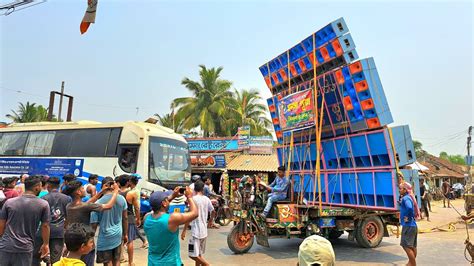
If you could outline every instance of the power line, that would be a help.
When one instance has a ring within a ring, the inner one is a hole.
[[[137,108],[142,109],[149,110],[153,110],[156,108],[147,107],[127,106],[123,106],[107,105],[101,104],[89,103],[75,100],[76,104],[80,104],[99,108],[121,109],[130,109],[137,110]],[[49,99],[50,98],[42,95],[35,94],[28,92],[20,90],[16,90],[7,88],[0,86],[3,90],[15,92],[21,94],[43,98]]]

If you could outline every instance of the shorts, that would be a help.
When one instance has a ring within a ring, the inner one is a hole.
[[[91,250],[88,254],[82,256],[81,259],[86,265],[87,266],[94,266],[95,256],[95,249]]]
[[[122,245],[120,244],[119,246],[110,250],[101,251],[97,251],[96,258],[96,263],[106,263],[114,261],[120,261],[121,255]]]
[[[129,243],[132,242],[136,239],[137,239],[137,232],[135,228],[136,228],[136,225],[131,223],[129,223],[128,226],[128,239]]]
[[[202,255],[205,253],[206,241],[207,238],[199,239],[194,237],[190,237],[188,245],[188,256],[191,257],[197,257]]]
[[[12,253],[8,252],[0,251],[0,265],[5,266],[31,266],[32,262],[32,254],[30,253]]]
[[[403,247],[407,247],[416,248],[417,246],[417,226],[403,226],[402,229],[400,245]]]

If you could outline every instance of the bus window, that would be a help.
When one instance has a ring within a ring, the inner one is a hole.
[[[72,137],[72,131],[70,130],[60,130],[55,132],[55,138],[52,146],[51,155],[54,156],[68,156],[68,155],[70,148]]]
[[[30,132],[26,145],[24,154],[27,155],[50,155],[52,149],[53,143],[53,141],[55,137],[55,132],[53,131],[42,131],[38,132]]]
[[[28,136],[28,132],[13,132],[9,133],[4,133],[2,137],[2,140],[0,144],[0,155],[23,155],[26,142]]]
[[[169,182],[179,182],[186,181],[186,173],[190,171],[190,168],[187,144],[179,141],[164,138],[154,137],[150,137],[149,156],[149,176],[152,182],[154,179],[164,183]]]
[[[82,129],[80,130],[74,130],[72,134],[72,140],[69,155],[70,156],[97,157],[101,157],[105,156],[106,147],[109,137],[110,133],[110,129]]]
[[[107,147],[106,156],[117,156],[117,149],[120,136],[122,129],[123,128],[112,128],[110,134]]]
[[[138,146],[120,146],[120,152],[119,163],[120,167],[124,172],[131,173],[135,173],[136,169],[137,159],[138,150]]]

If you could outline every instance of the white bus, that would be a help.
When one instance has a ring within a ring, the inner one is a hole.
[[[104,177],[109,176],[113,177],[122,174],[136,173],[144,177],[139,183],[140,190],[148,195],[153,191],[168,189],[172,189],[177,185],[186,185],[190,183],[191,169],[188,145],[185,139],[171,129],[145,122],[99,123],[91,121],[80,121],[76,122],[49,122],[12,124],[4,128],[0,128],[0,176],[9,176],[27,174],[40,174],[61,177],[65,174],[72,173],[86,183],[90,174],[99,174],[99,182]]]

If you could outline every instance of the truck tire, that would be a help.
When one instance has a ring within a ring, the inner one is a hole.
[[[328,236],[329,239],[332,240],[338,239],[343,233],[343,231],[331,230],[330,229]]]
[[[236,224],[232,229],[230,233],[228,234],[227,239],[227,243],[230,250],[236,254],[240,254],[248,252],[252,246],[254,241],[254,237],[253,234],[249,233],[245,234],[240,232],[239,231],[240,224]]]
[[[374,248],[378,246],[381,242],[383,237],[384,231],[384,226],[382,220],[377,216],[371,216],[359,221],[356,230],[355,235],[357,243],[362,247],[367,248]]]

